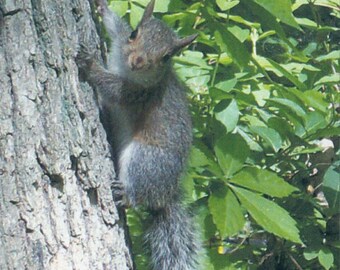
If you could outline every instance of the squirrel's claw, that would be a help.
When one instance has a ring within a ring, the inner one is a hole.
[[[115,202],[118,207],[127,208],[128,206],[127,200],[125,192],[123,183],[116,179],[111,184],[112,195]]]
[[[85,79],[88,74],[89,70],[90,70],[92,65],[96,62],[97,57],[96,56],[96,50],[93,49],[91,50],[86,46],[82,44],[81,44],[78,50],[77,56],[75,57],[75,61],[78,67],[79,72],[80,80],[85,80]]]
[[[108,4],[106,0],[96,0],[97,11],[100,16],[103,16],[104,14],[108,9]]]
[[[85,45],[81,44],[77,55],[75,59],[77,64],[79,68],[85,68],[91,65],[94,60],[96,55],[95,50],[91,50],[87,47]]]

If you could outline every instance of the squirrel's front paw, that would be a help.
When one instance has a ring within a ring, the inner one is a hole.
[[[115,201],[117,206],[123,208],[127,208],[129,205],[127,201],[126,195],[125,191],[124,186],[119,180],[115,179],[112,183],[111,187],[112,191],[112,195],[114,200]]]
[[[96,0],[97,11],[101,17],[102,16],[103,16],[106,11],[107,13],[108,8],[108,4],[106,0]]]
[[[81,44],[76,57],[75,60],[80,71],[84,72],[92,65],[96,58],[96,52],[95,50],[91,50],[87,47],[86,46]]]

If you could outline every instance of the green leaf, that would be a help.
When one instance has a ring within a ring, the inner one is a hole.
[[[328,55],[323,55],[319,56],[314,60],[319,61],[322,62],[320,61],[335,60],[340,59],[340,50],[337,50],[333,51],[327,54]]]
[[[316,109],[323,112],[327,112],[328,110],[329,104],[325,99],[325,95],[317,91],[313,90],[309,90],[302,93],[302,98],[303,100],[307,105]]]
[[[299,190],[292,186],[272,172],[254,167],[247,167],[232,177],[229,181],[238,185],[244,187],[275,197],[285,197],[293,192]]]
[[[160,12],[164,13],[168,11],[168,7],[171,1],[169,0],[157,0],[155,3],[154,13],[155,12]],[[148,3],[151,1],[147,0],[147,4]]]
[[[269,232],[274,234],[278,236],[296,243],[302,244],[302,242],[299,235],[299,231],[296,225],[296,221],[291,217],[287,211],[275,203],[271,201],[266,199],[259,195],[255,193],[239,187],[231,186],[232,189],[241,203],[247,210],[257,223]]]
[[[233,78],[229,80],[222,81],[216,84],[215,87],[225,92],[230,92],[235,86],[237,82],[237,79],[235,78]]]
[[[210,164],[210,160],[208,158],[201,150],[194,146],[191,149],[189,160],[190,166],[194,167],[198,167],[205,166]]]
[[[141,215],[136,215],[136,212],[132,209],[131,208],[127,210],[126,215],[128,224],[130,229],[132,229],[133,233],[133,236],[139,236],[143,234],[143,227],[141,221]]]
[[[220,166],[223,171],[227,177],[231,176],[242,168],[250,152],[249,147],[247,144],[239,134],[228,134],[228,135],[221,137],[216,143],[214,147],[215,152]]]
[[[139,4],[145,7],[147,6],[147,4],[151,1],[147,0],[133,0],[132,2],[136,4]]]
[[[275,130],[268,127],[256,126],[250,126],[251,131],[252,131],[258,135],[263,139],[272,147],[275,152],[277,152],[281,149],[282,145],[282,140],[280,134],[276,131]]]
[[[248,29],[243,29],[237,26],[231,26],[227,28],[239,41],[243,42],[247,40],[249,38],[250,32]]]
[[[130,23],[133,29],[134,28],[138,25],[138,24],[140,20],[141,19],[144,12],[144,9],[135,4],[131,3],[130,14]]]
[[[298,116],[303,119],[305,118],[306,113],[304,109],[296,103],[291,100],[282,98],[271,98],[267,100],[271,102],[269,103],[272,103],[276,105],[280,105],[293,112]]]
[[[120,16],[124,16],[127,12],[128,8],[128,2],[126,1],[114,1],[109,4],[109,8],[115,12]]]
[[[329,0],[316,0],[312,3],[315,5],[317,5],[327,7],[333,9],[331,8],[337,9],[338,7],[338,3],[337,1]],[[305,4],[309,4],[307,1]]]
[[[322,26],[317,23],[316,22],[311,20],[307,18],[295,18],[298,24],[305,27],[313,29],[315,31],[321,32],[322,31],[338,31],[339,29],[340,28],[328,26]],[[315,3],[316,2],[312,3],[315,4]]]
[[[325,247],[324,247],[319,251],[318,256],[318,258],[321,265],[327,270],[331,268],[334,262],[334,256],[332,252],[331,252],[329,248]]]
[[[250,126],[256,126],[267,127],[266,123],[262,121],[261,120],[260,118],[255,116],[250,115],[246,115],[242,117],[242,120],[249,123]]]
[[[323,185],[323,191],[324,193],[330,208],[331,209],[336,212],[340,212],[340,189],[339,172],[336,171],[336,166],[340,167],[340,162],[338,161],[337,161],[327,170],[324,176]]]
[[[242,229],[245,223],[245,219],[242,212],[240,205],[232,191],[228,188],[224,187],[219,188],[214,190],[210,196],[208,202],[210,211],[213,217],[213,220],[222,237],[230,236],[236,233]]]
[[[340,127],[328,127],[324,129],[319,131],[315,134],[310,137],[311,140],[320,138],[327,137],[338,136],[340,133]]]
[[[202,75],[198,76],[191,78],[186,81],[186,84],[194,88],[202,89],[202,87],[206,87],[208,82],[211,80],[210,75]]]
[[[204,75],[208,75],[210,71],[202,69],[198,67],[190,65],[190,70],[187,65],[178,65],[174,64],[176,72],[180,77],[185,79]]]
[[[305,259],[309,261],[314,259],[318,257],[318,251],[314,249],[310,248],[307,247],[304,251],[303,254],[305,258]]]
[[[217,231],[216,225],[214,224],[210,209],[209,208],[209,202],[207,198],[204,198],[197,201],[195,207],[195,215],[197,215],[197,223],[198,227],[202,228],[204,233],[204,237],[207,239],[211,238],[212,236],[216,234],[216,229]]]
[[[305,85],[301,82],[300,82],[298,78],[293,75],[288,71],[280,65],[274,61],[268,58],[267,59],[271,65],[281,73],[289,80],[298,88],[301,90],[305,90],[307,89],[306,85]]]
[[[301,30],[295,19],[292,14],[291,1],[289,0],[279,0],[275,1],[269,0],[255,0],[255,2],[262,6],[264,8],[268,11],[275,17],[279,19],[283,22],[299,30]]]
[[[313,133],[327,126],[327,122],[324,115],[316,111],[313,111],[308,113],[305,119],[306,119],[305,128],[309,133]]]
[[[274,16],[264,8],[258,4],[254,3],[256,2],[248,1],[247,3],[254,13],[258,15],[258,18],[262,25],[269,29],[273,29],[282,40],[283,41],[291,48],[294,53],[295,54],[291,56],[295,59],[302,62],[306,62],[310,59],[309,58],[305,56],[302,52],[298,50],[294,44],[287,38],[283,29],[281,25],[277,22],[276,17],[277,16]]]
[[[271,95],[270,91],[266,90],[252,90],[252,94],[254,97],[259,106],[262,107],[265,105],[266,101],[270,96]]]
[[[223,124],[226,128],[228,132],[232,132],[235,128],[238,122],[239,118],[239,110],[237,104],[237,102],[233,99],[227,107],[221,111],[215,112],[215,116],[217,120]],[[224,100],[219,103],[220,105],[216,106],[217,111],[225,102],[225,100]]]
[[[227,220],[226,207],[227,204],[226,195],[227,192],[225,187],[221,187],[213,191],[212,193],[209,197],[208,204],[210,212],[212,215],[214,223],[215,224],[217,228],[223,236],[226,235]]]
[[[330,74],[332,75],[328,75],[323,77],[319,80],[316,83],[315,81],[315,85],[322,84],[326,84],[330,83],[328,84],[338,83],[339,81],[339,74]]]
[[[170,3],[170,0],[156,0],[155,3],[154,12],[160,12],[164,13],[168,11],[168,7]],[[146,7],[150,1],[151,0],[134,0],[130,2],[139,5],[143,5],[141,6]],[[113,1],[113,3],[116,3],[116,1]],[[127,0],[126,2],[128,2]]]
[[[242,137],[248,145],[251,151],[259,152],[263,152],[263,148],[247,133],[248,131],[247,129],[247,132],[241,127],[237,131],[239,135],[242,136]]]
[[[193,151],[191,152],[189,162],[190,162],[190,166],[196,168],[201,167],[205,167],[212,173],[216,176],[220,178],[224,177],[223,176],[223,172],[215,159],[214,153],[204,144],[202,142],[196,141],[194,146],[192,149]]]
[[[319,25],[315,22],[307,18],[296,18],[296,22],[297,21],[299,25],[311,28],[317,28],[318,26]]]
[[[221,24],[216,24],[216,30],[214,34],[217,44],[222,52],[227,51],[231,56],[235,62],[241,69],[245,67],[248,63],[251,58],[251,56],[244,44],[242,44],[225,26],[225,28],[220,25]]]
[[[227,1],[229,0],[216,0],[216,3],[221,10],[224,11],[228,10],[239,4],[239,1],[237,0]]]
[[[227,224],[226,229],[226,235],[231,236],[233,235],[242,229],[245,224],[245,219],[243,214],[243,210],[240,205],[237,199],[231,189],[227,189],[226,200],[226,220]]]
[[[244,24],[246,26],[250,28],[260,28],[261,25],[259,23],[255,22],[251,22],[246,20],[242,17],[241,16],[237,16],[229,14],[220,14],[219,12],[219,14],[222,18],[229,19],[240,24]]]
[[[213,67],[209,66],[203,58],[203,53],[195,51],[186,50],[180,57],[174,57],[174,60],[179,63],[184,64],[191,66],[197,66],[201,68],[202,69],[211,70],[212,68]]]
[[[195,183],[192,175],[188,173],[186,173],[181,179],[181,186],[187,195],[183,200],[186,204],[189,204],[194,202],[197,197],[195,195]]]
[[[293,135],[293,129],[289,122],[286,120],[282,118],[278,117],[272,117],[268,119],[268,127],[269,127],[277,131],[283,139],[290,136],[292,133]]]

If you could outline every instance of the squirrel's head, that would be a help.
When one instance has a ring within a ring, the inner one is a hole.
[[[133,30],[128,38],[127,43],[124,47],[123,53],[126,58],[125,62],[127,71],[130,76],[135,82],[148,85],[155,84],[161,80],[163,76],[170,68],[171,57],[184,47],[190,44],[197,36],[196,34],[183,38],[179,38],[164,22],[152,17],[155,1],[151,0],[151,2],[147,5],[142,18],[135,30]]]

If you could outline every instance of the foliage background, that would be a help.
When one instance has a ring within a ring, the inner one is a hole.
[[[155,15],[165,21],[182,36],[199,33],[198,41],[173,60],[178,74],[190,88],[191,110],[193,115],[195,139],[188,171],[184,179],[188,203],[192,204],[199,223],[205,248],[204,269],[336,269],[339,265],[339,169],[339,66],[340,50],[339,46],[340,6],[335,1],[319,0],[279,0],[275,1],[259,0],[229,0],[206,1],[156,0]],[[147,269],[147,256],[143,250],[142,234],[145,217],[142,212],[129,211],[128,218],[138,269]],[[111,1],[109,6],[136,27],[148,0],[130,1]],[[325,148],[321,142],[333,142],[335,148]]]

